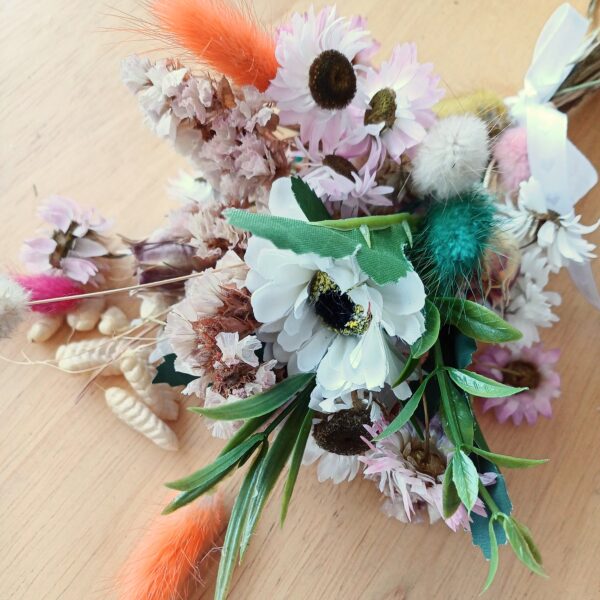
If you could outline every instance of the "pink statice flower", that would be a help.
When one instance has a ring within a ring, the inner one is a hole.
[[[301,141],[315,151],[321,141],[324,145],[341,138],[356,126],[355,114],[349,109],[363,105],[360,74],[366,68],[358,62],[365,52],[369,55],[374,43],[368,31],[363,28],[362,23],[338,16],[336,7],[327,7],[316,13],[312,7],[306,13],[293,15],[288,25],[279,30],[276,47],[276,57],[280,66],[266,93],[279,109],[282,125],[299,125]]]
[[[498,169],[502,186],[507,192],[512,193],[518,191],[520,184],[528,180],[531,175],[527,150],[527,130],[523,127],[514,127],[505,130],[498,139],[493,150],[493,154],[498,164]]]
[[[560,353],[559,349],[545,350],[541,344],[536,344],[530,347],[523,347],[512,345],[488,347],[476,357],[473,366],[474,371],[508,385],[515,387],[528,387],[528,390],[509,397],[483,399],[483,411],[493,410],[499,422],[503,423],[510,419],[518,426],[525,420],[531,425],[535,424],[539,415],[549,418],[552,416],[552,401],[560,395],[560,377],[555,369]]]
[[[29,270],[35,273],[50,273],[61,274],[74,281],[85,284],[91,281],[100,282],[102,276],[100,258],[109,254],[103,235],[110,226],[109,222],[94,211],[84,209],[72,200],[54,195],[41,205],[38,215],[53,228],[48,235],[24,241],[21,258]]]
[[[426,130],[436,121],[432,108],[444,95],[443,89],[439,87],[440,78],[432,73],[433,64],[420,64],[417,60],[416,44],[406,43],[395,47],[389,60],[383,63],[379,70],[369,69],[365,72],[363,88],[364,93],[359,99],[364,103],[361,107],[361,127],[357,128],[354,135],[356,142],[365,137],[375,140],[381,140],[384,149],[393,160],[399,161],[402,154],[422,142],[426,135]]]

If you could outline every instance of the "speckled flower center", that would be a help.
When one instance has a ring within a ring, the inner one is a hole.
[[[336,173],[345,177],[351,181],[354,181],[353,174],[357,172],[353,164],[348,160],[340,156],[331,154],[325,156],[323,160],[323,165],[328,167],[335,171]]]
[[[397,106],[396,101],[396,94],[391,88],[383,88],[376,93],[371,99],[369,107],[365,112],[364,121],[365,125],[384,123],[384,128],[391,129],[395,123]]]
[[[503,383],[515,387],[526,387],[530,389],[534,389],[538,387],[541,380],[541,376],[537,366],[530,362],[522,360],[510,361],[502,370],[503,378]]]
[[[309,75],[309,88],[314,101],[322,108],[331,110],[345,108],[353,99],[357,90],[357,80],[353,66],[346,56],[337,50],[326,50],[319,55],[310,66]]]
[[[368,409],[362,410],[351,409],[337,412],[314,426],[313,433],[315,441],[319,447],[329,452],[340,455],[349,456],[362,454],[369,448],[361,438],[369,436],[364,426],[371,424]]]
[[[338,285],[325,273],[321,271],[317,271],[309,284],[309,298],[314,307],[316,313],[330,329],[341,335],[361,335],[366,332],[371,322],[372,317],[371,313],[365,311],[364,307],[354,302],[347,293],[342,292]]]

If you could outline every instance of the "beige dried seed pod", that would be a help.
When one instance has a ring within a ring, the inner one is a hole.
[[[165,384],[153,384],[152,382],[156,374],[156,368],[149,364],[147,352],[136,353],[132,351],[126,354],[120,361],[121,370],[124,376],[135,392],[139,395],[142,400],[159,418],[167,420],[176,420],[179,413],[179,405],[175,399],[175,394],[171,387]]]
[[[105,376],[117,375],[121,373],[119,361],[122,356],[130,347],[130,342],[120,339],[108,340],[105,337],[66,344],[58,347],[56,354],[59,368],[68,371],[81,371],[98,368],[105,367],[101,374]]]
[[[140,316],[143,319],[149,319],[164,314],[170,306],[170,304],[164,294],[160,293],[149,293],[141,295]]]
[[[67,324],[76,331],[90,331],[95,328],[100,318],[106,304],[105,298],[100,297],[98,298],[89,298],[85,300],[67,315]]]
[[[102,335],[110,336],[125,330],[129,324],[129,320],[125,313],[117,306],[111,306],[104,311],[101,316],[100,321],[98,324],[98,330]]]
[[[174,451],[178,450],[179,444],[175,433],[142,402],[121,388],[113,387],[106,390],[105,395],[106,402],[116,416],[122,421],[136,431],[140,433],[165,450]]]
[[[28,340],[33,343],[40,343],[48,341],[61,327],[64,321],[64,315],[37,314],[35,320],[29,329],[27,335]]]

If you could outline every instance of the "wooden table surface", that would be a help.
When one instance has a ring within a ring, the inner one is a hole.
[[[186,412],[175,426],[183,446],[178,454],[161,451],[114,419],[96,387],[75,401],[86,380],[42,365],[22,366],[1,361],[0,374],[0,600],[91,600],[116,598],[114,574],[164,500],[162,482],[187,473],[210,460],[220,449],[198,417]],[[119,60],[133,51],[144,52],[158,47],[152,40],[135,41],[117,30],[121,25],[105,1],[59,0],[3,0],[0,6],[2,18],[0,111],[0,253],[3,269],[18,268],[18,245],[38,227],[34,214],[40,200],[53,192],[67,195],[116,219],[118,231],[134,238],[152,231],[169,207],[164,184],[185,164],[144,126],[135,102],[119,81]],[[452,534],[445,526],[402,525],[379,512],[380,497],[372,483],[318,484],[313,469],[303,469],[285,529],[278,528],[278,502],[270,502],[244,564],[235,577],[231,599],[305,600],[476,599],[486,576],[486,565],[466,534]],[[600,316],[574,290],[563,273],[551,285],[564,294],[559,323],[543,337],[549,345],[562,347],[563,395],[555,405],[555,417],[531,427],[498,426],[488,415],[482,420],[494,449],[509,454],[551,458],[550,464],[533,470],[509,472],[507,477],[517,516],[531,527],[544,556],[550,579],[538,579],[523,568],[508,550],[502,549],[500,571],[487,599],[600,599],[600,399]],[[416,40],[421,60],[433,60],[451,94],[486,86],[508,96],[518,89],[542,24],[561,0],[421,0],[417,2],[347,0],[338,4],[346,14],[364,13],[387,52],[395,41]],[[573,116],[570,133],[575,143],[600,168],[600,95]],[[20,339],[0,344],[0,355],[14,360],[51,358],[53,345],[30,347]],[[278,22],[291,9],[306,9],[305,2],[256,0],[257,13],[267,22]],[[577,205],[587,224],[600,217],[599,187]],[[112,6],[127,13],[143,14],[139,0],[112,0]],[[224,489],[230,502],[239,480],[228,480]],[[200,597],[210,599],[212,572]],[[575,6],[584,11],[585,0],[577,0]],[[600,244],[600,231],[590,237]]]

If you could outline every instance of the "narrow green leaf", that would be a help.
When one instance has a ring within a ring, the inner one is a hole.
[[[527,526],[513,518],[513,522],[515,526],[519,529],[521,534],[526,542],[533,557],[537,563],[542,564],[542,558],[540,552],[535,543],[532,536],[531,532]]]
[[[162,363],[157,367],[157,371],[152,383],[154,384],[165,383],[172,387],[186,386],[192,381],[198,379],[198,376],[190,375],[176,371],[174,363],[176,358],[176,354],[170,354],[165,356]]]
[[[363,226],[367,227],[371,230],[377,230],[384,229],[397,224],[403,225],[415,223],[418,219],[410,213],[394,213],[396,214],[367,216],[333,220],[329,218],[329,214],[326,220],[319,221],[314,223],[316,225],[342,231],[346,231],[355,229],[359,229]]]
[[[305,401],[298,404],[283,425],[273,443],[257,475],[255,490],[248,512],[248,517],[242,535],[240,547],[240,560],[242,559],[248,546],[250,540],[268,498],[288,460],[300,433],[308,408],[308,401],[310,393],[306,395]]]
[[[241,535],[247,519],[249,506],[255,489],[257,474],[267,454],[269,443],[265,441],[247,473],[245,477],[231,512],[220,559],[215,592],[215,600],[225,600],[227,595],[233,572],[239,553]]]
[[[375,441],[379,441],[388,437],[403,427],[411,418],[415,412],[422,398],[429,380],[433,374],[433,373],[427,376],[419,386],[410,399],[405,404],[399,413],[395,418],[385,429],[381,434],[374,438]]]
[[[419,360],[410,355],[407,359],[400,374],[395,382],[393,383],[392,388],[396,387],[406,380],[414,371],[419,364]]]
[[[443,516],[447,519],[453,515],[460,506],[461,502],[457,492],[456,487],[453,481],[452,468],[452,462],[449,462],[444,475],[442,493],[443,491]]]
[[[220,456],[226,454],[246,440],[252,434],[272,417],[273,412],[269,412],[259,416],[247,419],[242,426],[227,442],[220,452]]]
[[[193,407],[188,410],[213,419],[222,420],[236,420],[247,419],[264,415],[275,410],[284,404],[308,385],[315,377],[314,373],[303,373],[290,376],[266,391],[245,399],[213,407]]]
[[[468,456],[460,449],[454,452],[452,460],[452,469],[453,481],[456,487],[457,493],[469,513],[471,511],[478,497],[479,482],[479,478],[476,467]]]
[[[297,202],[308,221],[320,221],[330,219],[330,215],[323,203],[320,199],[307,183],[297,176],[291,178],[291,188]]]
[[[314,415],[314,411],[308,410],[301,426],[292,452],[288,474],[283,492],[280,522],[282,527],[284,524],[295,485],[310,432]]]
[[[483,589],[482,593],[489,589],[495,578],[497,572],[499,561],[499,550],[494,527],[494,519],[490,517],[488,528],[488,533],[490,541],[490,558],[488,575]]]
[[[469,450],[474,453],[487,459],[499,466],[510,468],[527,468],[541,465],[547,463],[549,459],[531,459],[521,458],[498,454],[475,447],[470,447]]]
[[[515,387],[509,386],[479,374],[467,370],[448,367],[447,369],[451,378],[455,384],[468,393],[478,397],[487,398],[498,398],[505,397],[520,393],[528,389],[524,387]]]
[[[473,444],[474,432],[474,425],[475,419],[472,408],[470,397],[450,382],[449,387],[451,405],[458,428],[460,433],[461,443],[470,446]]]
[[[418,358],[428,352],[438,339],[440,330],[440,315],[436,306],[428,299],[426,299],[425,308],[425,331],[421,338],[411,347],[411,357]]]
[[[210,482],[216,477],[222,478],[228,474],[242,458],[253,451],[264,438],[261,434],[251,437],[240,444],[225,454],[220,454],[214,462],[191,475],[186,477],[166,484],[166,487],[181,491],[186,491],[203,486]]]
[[[456,327],[464,334],[476,340],[491,343],[497,343],[515,341],[522,337],[521,333],[494,312],[475,302],[454,298],[435,298],[435,302],[439,309],[443,319]]]
[[[536,547],[533,553],[530,544],[534,541],[525,537],[522,530],[513,518],[505,518],[503,521],[504,530],[510,545],[519,560],[533,572],[541,576],[546,576],[541,564],[537,559],[539,558],[539,552]]]

